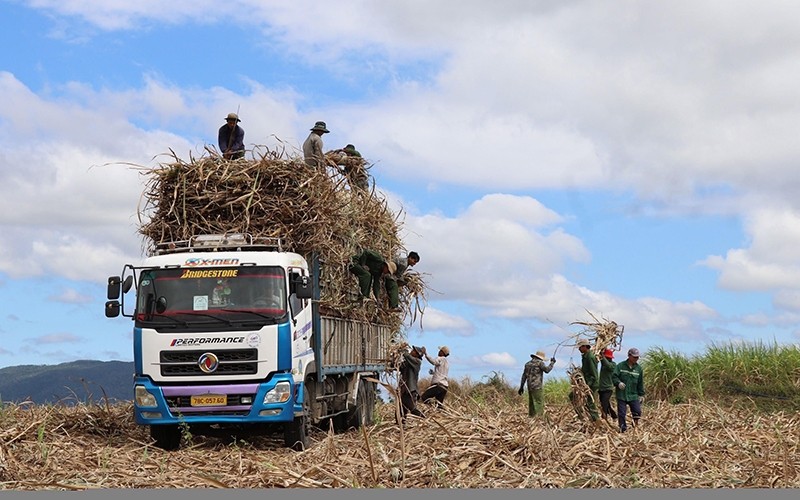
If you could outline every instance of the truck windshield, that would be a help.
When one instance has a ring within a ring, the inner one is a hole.
[[[171,325],[206,323],[224,323],[229,324],[233,321],[262,321],[281,318],[286,314],[287,302],[285,270],[277,266],[242,266],[230,268],[180,268],[150,269],[141,271],[137,298],[136,321],[156,322]]]

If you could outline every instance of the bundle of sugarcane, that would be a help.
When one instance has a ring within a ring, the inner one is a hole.
[[[585,419],[590,418],[585,406],[588,399],[594,401],[594,396],[592,390],[586,383],[581,370],[579,366],[572,365],[567,370],[567,374],[569,378],[571,389],[571,399],[576,412],[581,419]]]
[[[575,338],[579,337],[588,339],[592,345],[591,350],[596,355],[602,355],[603,351],[607,349],[618,351],[621,347],[624,326],[605,318],[598,319],[595,315],[588,311],[587,312],[594,321],[588,322],[577,321],[570,323],[573,325],[580,325],[584,327],[582,331],[575,335]]]
[[[347,181],[336,169],[312,169],[300,158],[268,150],[254,159],[225,160],[215,155],[183,161],[173,153],[168,162],[142,172],[148,178],[139,209],[140,232],[145,238],[146,251],[151,253],[161,242],[184,241],[201,234],[247,233],[254,238],[280,238],[283,250],[297,253],[309,258],[313,252],[319,256],[322,268],[320,305],[322,313],[398,325],[404,320],[381,304],[359,302],[357,281],[349,270],[351,257],[368,248],[389,259],[404,252],[398,233],[402,226],[401,213],[393,213],[381,193],[349,189]],[[400,307],[408,314],[413,305],[418,309],[425,292],[424,282],[420,279],[414,288],[402,291]]]

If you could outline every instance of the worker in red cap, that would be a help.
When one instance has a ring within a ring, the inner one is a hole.
[[[602,416],[605,420],[609,415],[613,419],[617,419],[617,414],[614,410],[611,404],[611,397],[614,387],[612,378],[614,370],[616,364],[613,361],[613,351],[610,349],[604,349],[602,356],[598,356],[600,362],[599,385],[599,390],[598,390],[601,407]]]

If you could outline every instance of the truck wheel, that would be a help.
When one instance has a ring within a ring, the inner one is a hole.
[[[284,426],[284,442],[285,446],[298,451],[302,451],[308,448],[309,444],[308,433],[309,435],[310,420],[308,416],[311,410],[310,405],[310,401],[311,395],[307,385],[303,391],[303,403],[304,415],[297,417],[291,422],[287,422]]]
[[[284,442],[285,446],[297,451],[302,451],[308,448],[309,443],[308,436],[308,419],[303,415],[302,417],[297,417],[291,422],[286,423],[284,429]]]
[[[176,450],[179,448],[181,439],[181,433],[178,425],[150,425],[150,434],[155,443],[156,446],[165,450],[170,451]]]
[[[352,427],[356,429],[360,428],[362,424],[368,426],[373,424],[374,416],[374,410],[376,399],[375,383],[362,380],[359,385],[356,400],[356,405],[348,414],[347,423],[348,427]]]

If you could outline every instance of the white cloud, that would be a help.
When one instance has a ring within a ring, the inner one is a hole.
[[[530,279],[548,275],[561,268],[566,259],[588,261],[588,252],[579,240],[558,228],[550,229],[551,225],[561,220],[560,216],[532,198],[507,195],[486,195],[456,217],[435,214],[419,215],[407,214],[405,221],[408,233],[405,243],[407,248],[416,250],[420,255],[420,272],[429,272],[432,276],[428,283],[431,288],[440,292],[449,300],[489,300],[498,293],[508,297],[521,293]]]
[[[750,245],[746,248],[737,248],[729,250],[725,256],[711,255],[699,263],[720,272],[719,283],[723,289],[741,291],[762,291],[777,290],[776,303],[781,306],[795,308],[799,304],[794,296],[800,292],[800,265],[797,261],[797,250],[800,246],[800,211],[785,207],[764,207],[751,213],[746,220],[745,227]]]
[[[431,307],[426,307],[420,320],[421,326],[423,331],[439,331],[447,335],[463,336],[464,337],[472,336],[475,332],[474,325],[469,321],[462,317],[444,312]]]
[[[510,354],[506,352],[493,352],[478,356],[474,356],[465,360],[464,363],[475,368],[504,368],[515,367],[517,363],[516,359]]]
[[[43,335],[29,339],[28,342],[36,344],[50,344],[73,343],[77,343],[84,342],[84,339],[71,333],[54,333],[56,334]]]
[[[93,302],[94,298],[91,296],[83,294],[72,288],[67,288],[62,290],[59,294],[49,296],[47,300],[68,304],[85,304]]]

